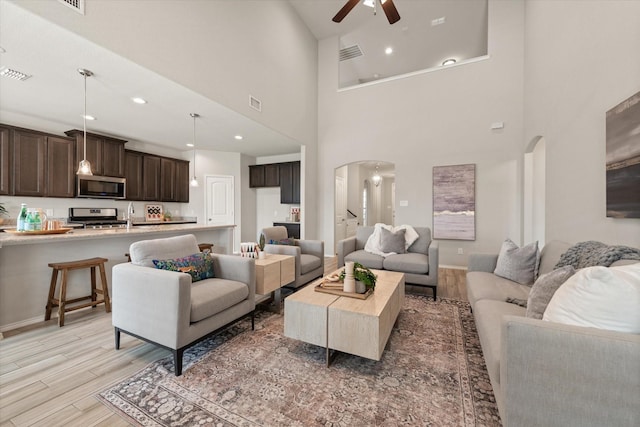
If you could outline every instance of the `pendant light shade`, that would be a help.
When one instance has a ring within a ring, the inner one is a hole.
[[[77,171],[77,175],[92,175],[92,172],[90,162],[86,159],[87,147],[87,132],[86,128],[87,112],[86,104],[87,96],[86,82],[87,78],[93,75],[93,73],[86,69],[78,69],[78,71],[84,78],[84,111],[83,118],[84,138],[83,159],[80,163]]]
[[[195,113],[190,113],[190,115],[193,119],[193,176],[189,184],[193,187],[198,187],[199,185],[196,175],[196,120],[199,116],[199,114]]]

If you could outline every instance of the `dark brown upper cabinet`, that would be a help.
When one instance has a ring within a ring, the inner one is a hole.
[[[9,195],[11,191],[11,176],[12,178],[10,162],[10,129],[0,125],[0,195]]]
[[[180,202],[187,203],[189,202],[189,161],[176,160],[176,175],[175,184],[176,202]]]
[[[281,204],[300,204],[300,161],[294,162],[279,163],[279,177],[281,196]]]
[[[143,162],[144,154],[135,151],[125,150],[125,167],[126,189],[126,198],[129,200],[143,200]]]
[[[250,188],[271,187],[276,187],[280,185],[279,164],[273,164],[253,165],[249,166],[250,170]]]
[[[21,196],[74,197],[75,191],[75,160],[74,149],[75,141],[71,138],[65,138],[34,131],[12,127],[10,131],[10,151],[13,155],[10,165],[13,187],[10,195]]]
[[[159,156],[149,155],[145,154],[143,158],[143,200],[150,201],[160,201],[161,197],[161,159]]]
[[[125,177],[125,152],[124,145],[126,141],[110,137],[89,133],[87,133],[87,148],[86,159],[90,162],[93,175],[106,176]],[[78,162],[84,158],[84,131],[75,129],[64,133],[76,139],[76,154]]]
[[[176,184],[175,186],[176,178],[176,164],[173,159],[165,158],[161,158],[161,186],[160,184],[161,192],[161,201],[176,201]]]

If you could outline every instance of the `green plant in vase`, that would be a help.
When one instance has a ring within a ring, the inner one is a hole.
[[[8,216],[8,210],[5,208],[3,203],[1,201],[0,203],[0,224],[4,223],[4,219],[2,217]]]
[[[370,288],[371,290],[375,289],[375,285],[377,280],[377,276],[368,268],[357,262],[354,262],[354,279],[363,283],[368,291]],[[340,275],[340,280],[344,281],[346,274],[345,270],[343,269]]]
[[[262,233],[261,233],[258,244],[260,251],[264,251],[265,243],[265,235]]]

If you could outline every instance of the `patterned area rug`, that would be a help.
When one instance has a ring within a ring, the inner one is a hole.
[[[500,420],[468,303],[442,299],[435,302],[422,296],[408,295],[390,339],[390,345],[379,362],[338,352],[330,368],[325,367],[325,349],[283,337],[283,315],[258,312],[255,332],[250,330],[250,320],[245,320],[185,352],[185,368],[181,377],[174,377],[172,357],[153,363],[138,373],[100,393],[99,398],[132,423],[147,426],[382,426],[412,425],[429,426],[500,426]]]

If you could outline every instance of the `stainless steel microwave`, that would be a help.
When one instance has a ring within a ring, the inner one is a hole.
[[[126,179],[124,178],[90,175],[77,175],[77,197],[90,198],[121,199],[126,199]]]

